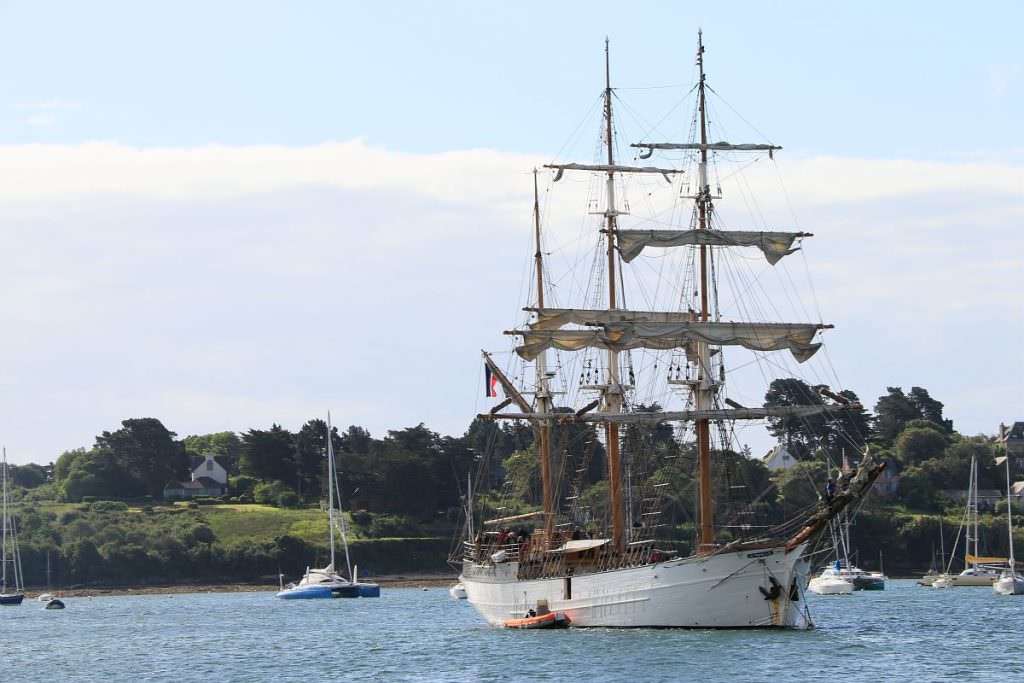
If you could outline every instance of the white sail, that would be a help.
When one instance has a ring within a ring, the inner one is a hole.
[[[721,247],[728,246],[755,246],[763,252],[768,263],[774,265],[783,257],[796,251],[792,244],[798,238],[807,236],[807,233],[743,231],[720,231],[704,229],[706,230],[618,230],[617,234],[619,250],[624,261],[629,262],[635,258],[647,247],[671,247],[688,245]]]
[[[593,330],[542,330],[516,331],[509,333],[522,336],[525,343],[515,349],[524,360],[533,360],[543,351],[550,348],[571,351],[594,348],[622,351],[639,348],[662,350],[686,347],[691,342],[702,342],[715,345],[738,345],[751,350],[768,351],[788,349],[799,362],[804,362],[814,355],[821,343],[811,343],[820,326],[815,324],[772,323],[695,322],[637,323],[608,322]]]

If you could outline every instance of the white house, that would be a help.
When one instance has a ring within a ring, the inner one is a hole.
[[[771,470],[788,469],[797,465],[800,462],[786,449],[784,445],[779,444],[765,455],[762,457],[762,461],[767,468]]]
[[[202,456],[197,458],[192,458],[191,467],[191,478],[193,482],[202,477],[206,477],[226,487],[228,482],[228,472],[216,459],[215,454],[207,453]]]
[[[210,452],[201,456],[192,458],[190,463],[191,475],[191,482],[171,482],[163,489],[164,498],[181,500],[197,497],[218,497],[224,495],[228,492],[228,476],[227,469],[217,460],[215,455]]]

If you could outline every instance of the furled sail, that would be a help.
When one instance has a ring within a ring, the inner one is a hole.
[[[807,233],[740,231],[692,230],[620,230],[616,232],[619,249],[624,261],[629,262],[638,256],[645,247],[671,247],[688,245],[705,246],[756,246],[763,252],[767,261],[773,265],[786,255],[790,254],[799,249],[792,246],[795,239],[809,235]]]
[[[536,312],[537,320],[530,324],[530,328],[536,330],[556,330],[570,324],[583,325],[601,325],[615,322],[638,323],[644,322],[675,323],[688,322],[696,320],[696,314],[691,312],[670,312],[636,311],[621,309],[568,309],[546,308],[528,308],[524,310]]]
[[[788,349],[800,363],[808,359],[820,348],[820,343],[811,343],[815,334],[822,326],[814,324],[779,323],[690,322],[649,322],[645,323],[613,322],[601,323],[598,329],[570,330],[520,330],[509,333],[523,337],[524,343],[515,350],[524,360],[532,360],[549,348],[574,351],[590,347],[620,351],[639,348],[662,350],[684,347],[690,342],[703,342],[715,345],[738,345],[752,350],[765,351]]]
[[[735,144],[723,141],[702,144],[698,142],[690,143],[635,143],[630,146],[637,148],[655,150],[698,150],[705,149],[711,151],[772,151],[781,150],[781,147],[769,144]]]
[[[663,176],[667,182],[671,182],[671,175],[683,172],[675,169],[669,169],[654,167],[639,167],[611,164],[586,164],[570,163],[568,164],[546,164],[544,168],[550,168],[558,170],[555,177],[556,182],[561,179],[562,175],[565,170],[573,170],[607,172],[634,173],[659,174]]]

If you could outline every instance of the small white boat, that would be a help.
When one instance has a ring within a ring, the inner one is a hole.
[[[47,592],[48,593],[43,593],[38,596],[37,600],[41,602],[47,602],[57,597],[52,594]]]
[[[464,584],[460,581],[449,588],[450,596],[454,599],[466,599],[467,595],[466,590]]]
[[[835,568],[830,566],[823,570],[820,575],[811,579],[808,585],[808,590],[817,594],[824,595],[843,595],[852,594],[854,588],[853,581],[843,578]]]
[[[1001,595],[1024,595],[1024,576],[1008,568],[993,585],[994,592]]]
[[[941,589],[954,587],[953,578],[947,574],[942,574],[934,578],[930,584],[932,588]]]

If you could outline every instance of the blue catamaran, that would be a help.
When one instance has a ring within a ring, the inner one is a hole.
[[[330,542],[330,563],[324,568],[307,568],[303,577],[296,583],[290,584],[275,595],[282,599],[310,599],[333,598],[380,597],[380,586],[375,583],[358,581],[358,568],[353,569],[350,559],[343,516],[340,509],[340,490],[337,482],[334,453],[331,437],[330,415],[328,413],[327,429],[328,499],[329,534]],[[340,523],[339,529],[344,548],[348,578],[340,574],[335,567],[335,498],[339,503],[338,516]]]

